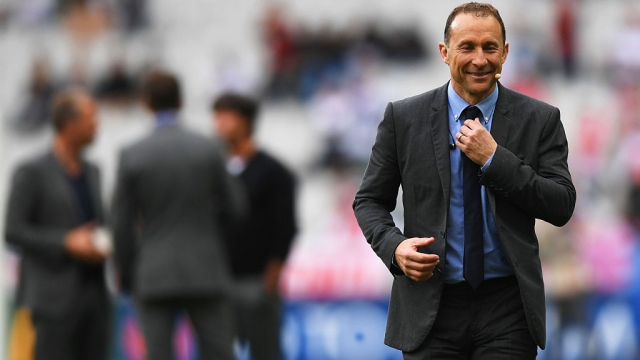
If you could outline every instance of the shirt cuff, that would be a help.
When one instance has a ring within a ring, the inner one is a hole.
[[[487,161],[481,168],[481,170],[483,173],[486,172],[491,164],[493,158],[495,154],[495,150]]]

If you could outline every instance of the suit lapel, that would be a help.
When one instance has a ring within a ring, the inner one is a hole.
[[[83,165],[88,177],[89,184],[91,193],[91,199],[94,210],[95,219],[100,225],[103,221],[103,214],[100,184],[99,176],[99,172],[97,171],[87,163],[83,161]]]
[[[507,90],[502,85],[498,83],[499,89],[499,94],[492,122],[491,134],[496,142],[502,147],[506,147],[506,145],[510,128],[511,122],[510,118],[508,117],[509,109],[508,105],[509,103]]]
[[[448,115],[447,85],[438,89],[432,104],[432,111],[428,121],[431,129],[431,134],[435,157],[445,199],[447,214],[449,209],[450,197],[450,186],[451,180],[449,138]]]
[[[498,100],[497,100],[491,127],[491,134],[496,142],[499,146],[506,147],[511,124],[511,119],[508,117],[509,113],[509,102],[507,89],[498,82],[499,90]],[[487,191],[490,205],[495,218],[496,211],[495,202],[495,194],[491,191]]]

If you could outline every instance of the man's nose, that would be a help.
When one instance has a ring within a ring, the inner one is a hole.
[[[482,48],[478,48],[474,53],[473,62],[472,60],[473,65],[474,65],[480,68],[484,67],[488,63],[486,57]]]

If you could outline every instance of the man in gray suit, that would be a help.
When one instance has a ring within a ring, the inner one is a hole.
[[[220,218],[237,219],[243,212],[243,198],[227,173],[220,143],[182,129],[178,123],[178,111],[181,105],[180,87],[175,76],[161,71],[153,71],[143,83],[143,99],[146,105],[155,115],[157,122],[156,128],[149,136],[122,151],[113,208],[113,226],[116,264],[123,293],[132,293],[137,305],[148,351],[147,358],[155,360],[173,359],[173,338],[174,322],[179,311],[186,311],[196,332],[201,359],[232,359],[233,324],[231,310],[226,297],[230,276],[220,233]]]
[[[22,305],[30,310],[36,334],[35,360],[87,360],[107,358],[110,323],[110,305],[104,278],[104,263],[106,254],[94,244],[94,229],[104,221],[100,189],[100,178],[97,167],[82,159],[82,150],[93,141],[97,126],[95,102],[87,93],[77,88],[60,93],[54,101],[51,117],[56,131],[52,150],[20,166],[15,173],[9,197],[5,234],[6,241],[22,254],[18,298]]]
[[[497,10],[489,4],[468,3],[454,9],[446,23],[443,43],[439,44],[441,58],[450,67],[451,79],[448,84],[423,94],[389,104],[380,125],[368,166],[353,205],[356,216],[367,241],[395,277],[392,290],[385,343],[403,351],[404,359],[535,359],[538,347],[545,347],[545,300],[538,244],[534,229],[535,219],[541,219],[560,227],[571,218],[576,198],[567,163],[568,145],[558,109],[505,88],[497,81],[509,50],[502,20]],[[403,189],[405,226],[403,232],[396,227],[391,216],[400,184]]]

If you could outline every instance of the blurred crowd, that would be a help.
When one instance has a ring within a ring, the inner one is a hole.
[[[292,21],[281,8],[272,8],[267,13],[262,28],[270,58],[269,77],[266,92],[269,97],[276,98],[292,96],[304,101],[308,100],[325,87],[339,86],[353,77],[357,77],[362,65],[358,62],[364,58],[372,58],[399,63],[423,60],[428,54],[417,25],[385,26],[376,22],[372,22],[342,30],[333,29],[330,24],[316,30],[307,28],[303,23]]]
[[[74,85],[89,88],[102,103],[125,106],[135,100],[137,93],[136,84],[139,80],[142,69],[131,68],[120,50],[114,50],[105,69],[97,74],[90,71],[90,55],[97,40],[110,32],[117,32],[129,36],[148,27],[148,18],[146,1],[131,1],[127,0],[109,1],[74,0],[61,0],[59,1],[36,1],[12,2],[0,5],[4,26],[45,28],[49,26],[60,27],[71,42],[70,52],[71,62],[61,74],[53,71],[50,56],[44,49],[34,54],[27,82],[24,86],[24,94],[20,98],[20,103],[9,116],[9,121],[16,130],[27,132],[37,130],[47,123],[49,110],[53,95],[57,90]]]
[[[628,1],[550,0],[538,3],[533,18],[499,7],[507,23],[507,39],[511,47],[502,78],[503,85],[560,107],[570,144],[569,166],[579,195],[576,212],[568,226],[560,229],[541,222],[538,229],[546,288],[550,305],[551,343],[541,357],[549,359],[633,359],[640,346],[640,157],[640,42],[640,7]],[[206,78],[202,92],[184,91],[193,98],[211,100],[211,93],[241,89],[259,99],[266,109],[265,120],[270,122],[269,111],[279,117],[281,108],[293,109],[282,137],[267,132],[262,138],[287,138],[299,147],[290,151],[292,159],[298,152],[308,154],[309,161],[294,164],[293,169],[301,178],[301,188],[327,178],[319,196],[335,199],[322,211],[322,226],[307,226],[319,222],[318,210],[307,210],[321,200],[299,205],[302,225],[299,237],[302,241],[283,270],[283,292],[293,298],[326,298],[327,287],[334,296],[371,297],[375,291],[367,290],[388,283],[356,274],[352,289],[333,287],[324,283],[312,289],[301,284],[303,279],[317,285],[323,275],[308,265],[321,258],[331,263],[322,269],[330,276],[348,273],[351,257],[344,256],[345,243],[366,245],[351,215],[350,205],[368,158],[386,102],[427,90],[446,77],[446,66],[440,61],[436,46],[441,34],[420,22],[360,18],[342,27],[327,19],[324,26],[310,26],[297,12],[284,5],[264,6],[247,27],[255,34],[260,70],[239,50],[227,66],[204,66],[215,74]],[[2,114],[4,137],[27,136],[49,131],[51,104],[58,90],[78,84],[88,89],[102,111],[115,108],[126,121],[137,116],[140,80],[151,66],[171,56],[157,56],[163,49],[155,40],[167,34],[154,23],[154,2],[139,0],[30,0],[0,2],[0,33],[22,29],[53,29],[64,36],[65,61],[61,67],[54,45],[33,52],[23,70],[21,87],[12,88]],[[621,318],[631,318],[635,327],[614,339],[598,336],[608,328],[597,316],[611,298],[623,303]],[[301,122],[314,134],[311,140],[295,140],[308,132],[295,132]],[[592,56],[593,36],[600,34],[601,57]],[[109,44],[100,61],[95,62],[94,52],[106,39]],[[186,77],[186,82],[207,77],[199,73]],[[623,353],[607,353],[612,346],[627,350]],[[193,46],[203,53],[210,44],[205,43]],[[188,63],[178,73],[190,73]],[[590,25],[600,18],[598,30]],[[357,250],[363,255],[367,250],[365,245]],[[133,39],[145,38],[141,45]]]
[[[29,82],[26,86],[27,90],[23,99],[24,103],[19,106],[11,117],[12,126],[17,130],[24,132],[37,131],[48,124],[50,110],[54,94],[57,90],[72,86],[77,86],[90,88],[100,102],[106,106],[129,106],[137,99],[137,83],[139,83],[139,74],[130,74],[125,62],[116,58],[110,63],[106,73],[99,78],[93,86],[89,79],[84,65],[80,62],[74,63],[70,70],[70,74],[62,80],[54,79],[47,58],[37,58],[33,63]]]
[[[148,5],[146,0],[52,0],[46,1],[29,0],[25,1],[6,1],[0,4],[1,22],[2,27],[17,26],[44,26],[50,23],[59,23],[64,29],[73,33],[74,38],[80,41],[89,40],[109,28],[116,27],[124,32],[131,33],[141,30],[149,25]]]
[[[19,103],[8,117],[11,124],[15,129],[27,132],[39,129],[46,124],[53,95],[57,90],[74,85],[90,88],[101,102],[123,106],[131,103],[136,97],[136,84],[139,79],[140,70],[129,67],[124,57],[115,50],[104,72],[96,74],[90,71],[90,55],[96,40],[112,30],[129,36],[145,28],[148,24],[147,5],[145,0],[101,1],[79,0],[61,0],[59,1],[23,1],[0,4],[4,26],[46,28],[50,26],[60,26],[72,44],[70,50],[72,59],[67,69],[61,75],[53,71],[49,54],[44,49],[33,56],[30,73]]]
[[[304,104],[308,109],[316,130],[325,138],[326,149],[315,165],[339,169],[356,165],[364,165],[368,160],[370,146],[385,102],[389,100],[383,88],[375,82],[381,66],[401,66],[416,63],[424,65],[435,53],[429,49],[418,24],[393,24],[368,21],[353,24],[345,29],[335,29],[329,24],[313,29],[307,28],[305,24],[292,18],[283,8],[268,9],[263,24],[263,34],[268,54],[268,72],[264,92],[265,97],[273,101],[280,101],[284,98],[293,98]]]

